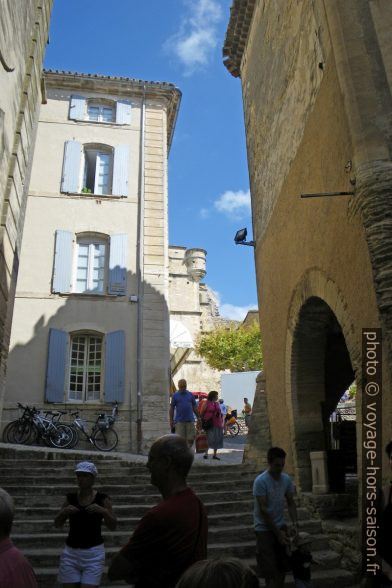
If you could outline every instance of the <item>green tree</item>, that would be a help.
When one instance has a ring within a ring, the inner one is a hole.
[[[213,368],[220,370],[228,369],[233,372],[237,372],[261,370],[263,366],[261,339],[260,329],[258,323],[245,327],[241,325],[237,327],[236,323],[232,323],[228,326],[221,326],[214,330],[204,334],[199,337],[196,343],[196,352],[205,359],[208,365]]]

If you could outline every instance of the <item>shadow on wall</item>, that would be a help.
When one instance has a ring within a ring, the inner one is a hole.
[[[153,439],[155,432],[151,422],[156,422],[156,436],[162,433],[162,424],[168,421],[170,352],[169,347],[169,310],[164,296],[150,284],[144,282],[142,286],[142,332],[143,350],[138,350],[138,327],[139,301],[134,301],[137,294],[137,276],[131,272],[126,272],[126,295],[74,294],[16,298],[12,337],[14,341],[26,340],[25,344],[17,344],[10,350],[2,422],[3,426],[18,415],[17,402],[54,410],[80,410],[88,420],[95,420],[97,413],[109,409],[112,402],[119,402],[119,417],[115,427],[119,435],[119,449],[136,452],[139,444],[137,421],[149,421],[148,433]],[[138,404],[138,353],[140,353],[142,376],[141,399]],[[149,442],[143,434],[143,443]]]

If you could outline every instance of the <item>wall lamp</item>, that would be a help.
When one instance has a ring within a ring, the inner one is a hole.
[[[255,246],[255,241],[246,241],[247,233],[247,228],[244,228],[237,231],[234,238],[236,245],[240,245]]]

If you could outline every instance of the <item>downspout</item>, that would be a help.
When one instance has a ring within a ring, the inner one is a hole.
[[[139,168],[139,201],[138,214],[137,237],[137,270],[138,292],[137,319],[137,417],[136,421],[137,427],[137,453],[142,454],[142,429],[143,407],[143,319],[144,297],[144,223],[145,203],[144,170],[145,116],[145,101],[146,87],[144,83],[143,90],[140,118],[140,146],[139,159],[140,163]]]

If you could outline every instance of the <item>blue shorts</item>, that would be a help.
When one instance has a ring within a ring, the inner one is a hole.
[[[60,559],[60,563],[57,581],[64,584],[69,583],[81,583],[99,586],[104,569],[105,559],[105,555],[104,544],[85,549],[73,548],[66,545]]]

